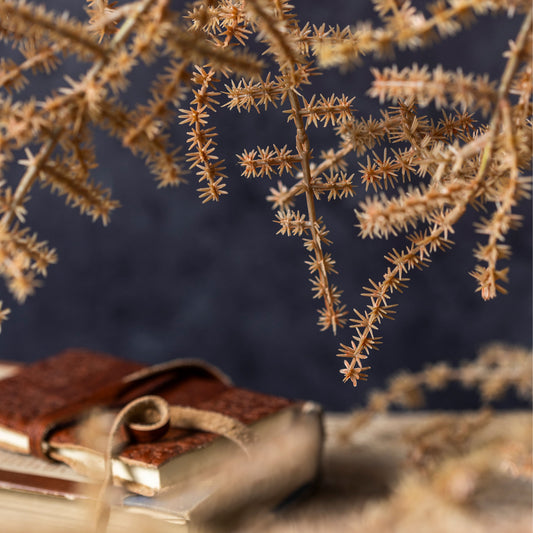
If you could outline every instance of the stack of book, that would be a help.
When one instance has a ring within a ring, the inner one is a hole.
[[[122,435],[123,444],[110,462],[114,487],[105,495],[109,516],[105,526],[108,532],[174,532],[217,531],[229,522],[237,523],[240,517],[276,507],[315,481],[319,469],[323,434],[320,408],[315,403],[294,401],[236,387],[221,373],[207,365],[191,363],[147,371],[140,364],[87,350],[69,350],[27,366],[0,364],[0,512],[2,532],[92,531],[96,523],[95,503],[103,483],[105,445],[109,438],[109,427],[121,406],[140,395],[158,395],[169,403],[222,414],[246,425],[255,437],[244,452],[234,442],[214,433],[173,426],[152,441],[144,442]]]

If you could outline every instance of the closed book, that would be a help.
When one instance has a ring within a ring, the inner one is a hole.
[[[233,386],[223,374],[207,365],[190,362],[173,369],[148,373],[141,364],[86,350],[70,350],[22,368],[18,372],[0,381],[0,447],[19,454],[31,454],[35,446],[35,434],[42,436],[37,453],[70,466],[77,474],[98,480],[104,468],[103,446],[94,435],[107,436],[107,429],[94,433],[94,426],[107,428],[120,406],[145,392],[162,397],[171,405],[182,405],[231,417],[250,428],[257,438],[246,453],[225,437],[206,431],[174,427],[153,442],[127,442],[111,461],[114,482],[131,492],[123,503],[163,514],[182,513],[189,517],[196,513],[204,517],[238,508],[251,503],[273,505],[285,499],[302,487],[312,483],[319,469],[322,441],[321,409],[314,403],[294,401]]]
[[[75,472],[65,464],[43,460],[26,455],[0,450],[0,514],[3,533],[80,533],[89,532],[94,533],[96,521],[96,509],[95,496],[98,490],[98,484]],[[113,496],[114,502],[111,506],[110,518],[106,529],[107,533],[131,532],[142,533],[191,533],[198,530],[189,518],[188,513],[181,510],[163,513],[151,510],[147,507],[139,508],[133,505],[127,505],[124,501],[128,494],[117,489]]]

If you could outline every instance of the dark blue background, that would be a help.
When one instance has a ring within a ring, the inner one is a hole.
[[[293,144],[294,132],[280,112],[236,115],[222,110],[215,119],[219,132],[220,152],[227,158],[228,194],[219,204],[200,204],[193,174],[188,185],[160,191],[142,163],[104,133],[97,135],[100,164],[93,177],[109,186],[123,207],[114,213],[111,224],[105,228],[64,205],[63,200],[36,188],[28,205],[28,224],[59,251],[59,263],[51,268],[44,284],[22,307],[13,303],[3,287],[1,298],[14,309],[0,336],[0,357],[30,362],[71,346],[83,346],[146,362],[156,362],[179,356],[205,358],[231,375],[238,384],[267,392],[317,400],[329,409],[349,409],[363,402],[371,387],[380,387],[398,369],[419,370],[429,361],[471,359],[482,345],[494,339],[531,346],[531,209],[527,201],[519,210],[526,217],[523,229],[508,236],[514,252],[510,265],[509,295],[483,303],[469,274],[476,264],[471,253],[477,238],[471,226],[476,217],[469,213],[457,228],[456,245],[446,254],[436,254],[431,268],[413,273],[409,289],[393,301],[399,304],[397,318],[382,325],[383,347],[368,359],[372,368],[369,381],[356,389],[341,382],[338,343],[350,340],[350,330],[341,330],[336,339],[330,332],[321,333],[316,325],[316,301],[312,299],[303,246],[299,239],[277,236],[273,213],[264,198],[275,181],[242,179],[234,154],[259,146]],[[347,307],[364,307],[367,302],[359,295],[369,276],[379,280],[386,266],[382,255],[405,242],[363,241],[356,235],[354,210],[364,194],[361,186],[354,200],[317,205],[331,232],[333,254],[341,274],[332,281],[343,289]],[[459,65],[476,73],[489,72],[496,79],[505,66],[501,54],[521,21],[486,16],[471,30],[422,52],[399,54],[396,60],[400,67],[415,62],[452,69]],[[301,21],[344,25],[372,17],[371,2],[326,1],[294,1]],[[363,117],[377,112],[376,103],[364,95],[371,80],[367,65],[343,75],[331,70],[317,80],[316,92],[357,95],[354,105]],[[436,397],[432,407],[475,406],[475,397],[454,392]],[[146,99],[146,72],[136,73],[126,101],[130,102]],[[337,144],[329,130],[312,131],[312,139],[322,148]],[[40,82],[43,94],[61,82],[65,69]],[[72,0],[48,2],[48,6],[75,11]],[[176,126],[172,135],[177,144],[185,144],[185,132]],[[358,165],[353,161],[350,170],[357,173]]]

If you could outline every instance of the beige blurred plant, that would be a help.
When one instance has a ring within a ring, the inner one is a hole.
[[[480,421],[489,421],[489,406],[511,392],[522,401],[530,404],[533,399],[533,352],[523,347],[493,342],[482,348],[476,358],[463,362],[457,366],[445,361],[430,364],[424,369],[418,372],[403,371],[391,377],[387,386],[384,390],[376,389],[370,391],[365,408],[356,410],[339,434],[340,438],[345,438],[370,422],[375,416],[386,412],[393,408],[413,410],[428,406],[426,397],[428,392],[443,391],[456,383],[466,389],[471,389],[477,392],[482,403],[482,407],[477,415]],[[446,448],[447,440],[434,428],[430,432],[430,438],[439,441],[440,445]],[[461,439],[466,441],[470,431],[460,430]],[[422,441],[422,435],[413,440]],[[449,425],[445,418],[444,426]]]
[[[478,264],[472,273],[484,300],[504,291],[509,269],[499,265],[512,253],[505,241],[508,232],[521,224],[516,205],[529,197],[531,157],[531,2],[524,0],[437,0],[418,10],[409,0],[372,0],[380,23],[358,22],[344,28],[301,24],[288,0],[195,0],[178,11],[169,0],[141,0],[130,2],[88,0],[85,21],[25,1],[0,0],[0,38],[15,49],[13,57],[0,59],[0,174],[16,161],[22,174],[13,186],[3,181],[0,191],[0,272],[13,296],[21,302],[31,295],[57,257],[55,251],[31,232],[24,222],[31,188],[38,183],[65,198],[65,202],[105,224],[119,204],[93,176],[98,163],[92,141],[97,128],[121,140],[124,147],[143,158],[160,188],[182,184],[188,171],[198,178],[201,201],[218,201],[226,192],[226,168],[217,148],[217,131],[210,121],[216,108],[223,107],[242,113],[264,113],[275,108],[286,116],[296,138],[293,145],[247,148],[237,157],[245,178],[277,178],[267,199],[275,210],[280,234],[300,237],[308,254],[313,296],[322,302],[318,322],[320,328],[335,331],[347,324],[356,331],[350,343],[340,345],[339,356],[345,359],[344,380],[356,384],[367,376],[366,358],[382,341],[376,333],[381,322],[396,312],[390,296],[406,287],[410,271],[428,266],[432,253],[449,248],[455,225],[470,207],[484,210],[474,227],[484,240],[473,249]],[[505,53],[506,65],[500,79],[424,66],[373,68],[374,81],[368,93],[382,103],[380,117],[361,117],[353,110],[353,96],[313,94],[308,87],[322,68],[357,66],[369,57],[390,58],[396,49],[418,49],[455,34],[486,13],[519,17],[524,20]],[[358,183],[371,193],[362,197],[356,212],[360,236],[384,238],[404,232],[408,245],[385,256],[389,266],[379,281],[371,280],[363,293],[371,302],[350,319],[339,290],[330,279],[336,272],[326,223],[319,213],[319,201],[353,197]],[[151,84],[149,100],[128,109],[122,101],[135,66],[157,60],[164,65]],[[65,78],[67,83],[41,99],[34,95],[32,73],[51,73],[68,58],[73,58],[83,65],[84,74]],[[167,135],[178,109],[180,126],[187,130],[187,150],[183,161]],[[319,126],[331,128],[336,140],[332,147],[311,146],[309,131]],[[438,120],[423,115],[419,109],[430,104],[442,113]],[[355,152],[360,168],[349,174],[346,158]],[[0,308],[0,322],[6,319],[10,310]]]

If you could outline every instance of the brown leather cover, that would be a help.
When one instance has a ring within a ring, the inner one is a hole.
[[[147,393],[160,395],[172,405],[182,405],[215,411],[235,418],[248,425],[291,404],[289,400],[234,387],[204,371],[185,370],[169,375],[159,375],[147,382],[124,387],[124,377],[143,368],[141,364],[86,350],[68,350],[60,354],[25,367],[15,376],[0,381],[0,424],[36,439],[43,437],[53,446],[80,446],[78,424],[72,422],[73,415],[82,415],[85,408],[103,404],[112,408],[118,407],[139,396]],[[141,463],[156,468],[177,455],[208,444],[216,438],[214,434],[198,431],[171,428],[163,438],[155,442],[130,444],[125,447],[119,456],[127,463]]]
[[[17,472],[0,469],[0,489],[15,491],[37,493],[52,496],[60,496],[70,498],[88,498],[91,490],[96,493],[95,486],[92,486],[88,483],[81,483],[63,479],[37,475],[25,472]]]
[[[23,433],[27,433],[27,429],[31,422],[47,413],[66,405],[79,402],[90,396],[97,389],[113,383],[132,372],[142,368],[141,364],[86,350],[72,349],[22,368],[16,375],[0,381],[0,424],[5,427]]]
[[[185,384],[187,389],[195,389],[189,401],[173,401],[173,397],[182,399],[183,395],[181,390],[165,391],[159,394],[172,404],[186,405],[198,408],[215,411],[233,417],[246,424],[251,424],[286,407],[291,404],[289,400],[234,387],[225,387],[225,391],[219,386],[214,387],[211,384],[192,379]],[[170,428],[167,434],[160,440],[149,443],[138,443],[127,445],[120,454],[120,458],[127,463],[141,463],[156,468],[176,456],[194,449],[206,446],[219,436],[211,433],[174,428]],[[58,447],[77,443],[77,427],[69,426],[53,433],[49,439],[52,445]],[[200,398],[202,390],[205,392],[205,399]]]

